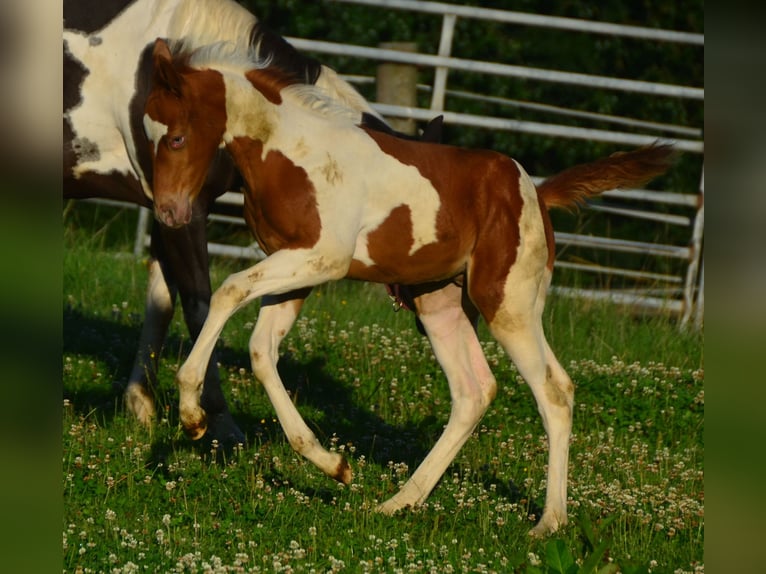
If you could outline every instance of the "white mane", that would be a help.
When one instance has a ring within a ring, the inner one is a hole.
[[[323,90],[315,85],[299,84],[295,84],[286,88],[281,92],[284,96],[293,100],[301,107],[312,111],[329,119],[346,119],[358,124],[361,120],[361,112],[357,109],[350,107],[346,103],[332,97]]]
[[[233,0],[186,0],[175,9],[168,31],[168,38],[184,38],[186,47],[193,48],[210,44],[221,41],[227,41],[236,45],[241,49],[246,49],[250,40],[250,33],[253,26],[257,21],[256,17],[242,6]]]
[[[254,47],[247,45],[241,45],[228,41],[221,41],[198,47],[192,48],[187,38],[173,43],[171,50],[173,54],[188,54],[188,65],[193,68],[200,69],[214,69],[224,72],[230,72],[242,75],[249,70],[267,68],[270,64],[271,58],[259,58]]]

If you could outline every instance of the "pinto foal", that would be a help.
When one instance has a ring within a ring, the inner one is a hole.
[[[206,415],[199,402],[208,361],[225,322],[237,310],[258,297],[264,298],[250,344],[252,368],[267,392],[291,445],[331,477],[347,484],[352,470],[341,455],[324,449],[297,412],[277,373],[278,348],[312,286],[346,277],[367,281],[413,286],[415,309],[448,380],[452,401],[450,419],[436,444],[398,493],[378,507],[387,514],[424,501],[475,428],[496,394],[496,381],[481,350],[474,325],[479,313],[532,389],[549,440],[549,461],[545,510],[531,534],[551,533],[567,522],[566,497],[569,438],[571,433],[574,386],[545,340],[541,319],[556,252],[547,207],[571,205],[587,196],[618,187],[639,185],[668,169],[673,151],[664,145],[643,148],[572,168],[536,187],[518,162],[498,153],[404,140],[364,127],[359,113],[339,106],[311,87],[297,85],[280,72],[228,54],[218,45],[176,59],[160,39],[154,50],[155,82],[146,106],[145,129],[154,146],[154,194],[166,202],[190,200],[218,147],[225,145],[246,181],[245,218],[268,258],[227,278],[212,297],[209,316],[189,356],[178,372],[181,422],[189,435],[198,439],[206,429]]]

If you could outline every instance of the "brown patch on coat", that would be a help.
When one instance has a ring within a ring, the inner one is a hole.
[[[372,242],[368,240],[368,249],[378,268],[384,268],[384,258],[389,257],[392,270],[397,267],[393,257],[400,257],[400,267],[406,267],[398,274],[390,273],[382,280],[393,283],[412,283],[448,278],[469,269],[469,296],[490,323],[503,299],[505,282],[509,271],[516,260],[520,236],[519,223],[523,202],[520,189],[520,172],[515,162],[506,156],[491,151],[475,150],[398,139],[383,133],[364,129],[382,151],[404,164],[416,167],[421,175],[430,181],[439,194],[442,203],[436,221],[438,243],[423,246],[410,256],[402,257],[402,247],[390,250],[384,246],[373,249]],[[388,218],[379,229],[381,239],[385,236],[388,242],[395,241],[395,234],[403,235],[400,220],[398,228],[390,222],[391,231],[384,234],[383,229],[389,222]],[[361,274],[366,280],[370,275]]]
[[[273,104],[278,105],[282,103],[281,90],[286,87],[298,83],[296,79],[280,70],[276,68],[253,69],[246,72],[245,76],[254,88],[258,90],[267,100]]]
[[[269,150],[263,158],[263,143],[246,137],[236,137],[229,145],[235,157],[246,158],[238,162],[243,176],[250,187],[245,194],[245,218],[252,232],[265,252],[270,253],[283,249],[311,248],[319,241],[322,227],[316,199],[316,191],[305,170],[295,164],[279,150]]]

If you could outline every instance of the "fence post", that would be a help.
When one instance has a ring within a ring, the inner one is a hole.
[[[146,243],[146,237],[150,230],[150,217],[151,211],[147,208],[139,206],[138,209],[138,219],[136,229],[136,236],[134,244],[134,256],[139,257],[143,255]]]
[[[431,110],[438,111],[443,111],[445,98],[448,71],[448,68],[442,66],[435,69],[434,84],[432,95]],[[451,53],[452,43],[457,16],[454,14],[444,14],[438,54],[443,57],[449,57]]]
[[[415,108],[417,104],[417,69],[414,65],[395,63],[382,63],[378,66],[376,83],[377,89],[376,98],[378,102]],[[416,131],[415,119],[392,118],[387,120],[394,129],[407,134],[415,135]],[[388,42],[379,44],[379,48],[409,52],[417,52],[417,44],[410,42]]]

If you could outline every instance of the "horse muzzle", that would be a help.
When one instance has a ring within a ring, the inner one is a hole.
[[[161,203],[157,203],[154,210],[156,219],[162,224],[171,228],[178,228],[188,224],[191,220],[192,216],[192,205],[190,200],[186,199],[172,201],[165,201]]]

